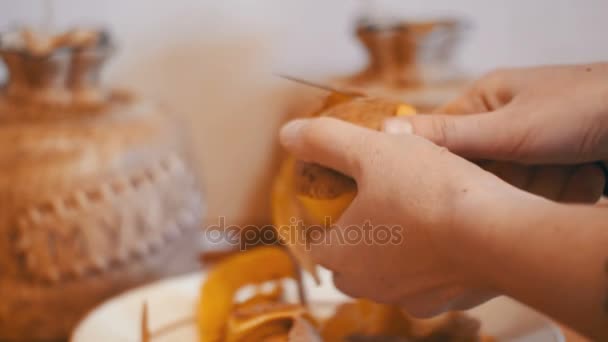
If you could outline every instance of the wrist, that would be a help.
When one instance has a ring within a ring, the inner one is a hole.
[[[477,186],[471,188],[457,203],[454,209],[454,215],[453,222],[457,223],[450,240],[449,257],[463,273],[474,285],[496,291],[502,292],[501,275],[503,261],[513,252],[513,247],[521,239],[525,239],[525,231],[530,226],[529,222],[533,221],[532,217],[539,212],[546,211],[551,202],[518,189],[492,176],[495,180],[488,182],[477,181]]]
[[[503,199],[499,207],[486,209],[490,214],[484,217],[494,217],[486,222],[481,221],[477,229],[485,232],[485,238],[482,245],[477,247],[480,252],[475,264],[478,276],[487,286],[502,294],[517,297],[513,292],[514,288],[526,283],[524,275],[517,272],[534,262],[533,268],[540,272],[545,262],[544,259],[537,262],[536,252],[539,246],[543,245],[551,235],[550,228],[551,224],[558,215],[562,205],[520,190],[521,195]]]

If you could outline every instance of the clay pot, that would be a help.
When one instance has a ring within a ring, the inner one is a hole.
[[[402,101],[412,104],[421,111],[429,111],[447,101],[458,93],[466,82],[466,78],[450,63],[458,44],[462,40],[468,26],[460,20],[452,19],[421,21],[391,21],[374,19],[360,19],[356,26],[355,35],[367,53],[368,61],[365,67],[352,75],[332,79],[331,83],[339,88]]]
[[[74,31],[46,43],[46,49],[35,49],[16,32],[1,36],[0,53],[10,76],[0,95],[0,294],[0,340],[22,341],[66,339],[74,325],[92,307],[110,296],[129,288],[169,275],[192,269],[196,262],[196,239],[202,215],[203,203],[178,124],[164,109],[141,101],[127,92],[102,88],[98,83],[99,68],[112,51],[112,45],[107,34],[93,31],[83,40],[81,31]]]

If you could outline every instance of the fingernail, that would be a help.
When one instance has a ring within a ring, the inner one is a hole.
[[[296,119],[289,122],[282,127],[280,131],[280,139],[281,143],[285,146],[292,146],[298,138],[301,130],[308,122],[311,119]]]
[[[397,135],[400,134],[413,134],[413,128],[411,124],[408,119],[400,118],[389,118],[384,121],[383,130],[384,132]]]

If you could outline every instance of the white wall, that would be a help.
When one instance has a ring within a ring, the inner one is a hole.
[[[186,0],[168,1],[164,0],[54,0],[55,26],[62,27],[75,23],[97,22],[109,25],[119,36],[124,45],[131,45],[153,40],[159,46],[167,44],[167,40],[179,37],[196,40],[204,36],[247,32],[261,35],[274,44],[275,53],[273,65],[302,68],[318,67],[324,69],[348,68],[361,61],[360,51],[350,38],[351,19],[365,9],[408,17],[431,16],[442,14],[458,14],[469,18],[476,26],[462,52],[462,63],[471,70],[480,71],[500,65],[513,65],[576,62],[608,58],[608,44],[604,36],[608,29],[608,1],[598,0],[410,0],[379,0],[375,1],[355,0],[229,0],[222,1]],[[0,27],[15,22],[38,23],[42,15],[44,0],[1,0],[0,5]]]
[[[275,136],[289,96],[285,85],[271,76],[273,71],[303,74],[335,74],[355,69],[364,61],[362,52],[351,36],[352,19],[365,9],[411,18],[449,14],[461,15],[470,19],[474,26],[458,57],[460,65],[476,74],[497,66],[548,63],[571,63],[596,60],[608,60],[608,19],[608,0],[460,0],[394,0],[374,1],[336,0],[172,0],[51,0],[54,9],[53,27],[64,28],[76,24],[98,23],[110,27],[119,40],[121,50],[108,67],[107,78],[112,82],[132,87],[147,96],[166,103],[189,122],[194,134],[194,141],[205,171],[203,175],[210,199],[212,215],[224,215],[235,221],[262,220],[267,204],[267,186],[271,151],[275,143]],[[43,20],[43,0],[0,0],[0,29],[15,23],[39,25]]]

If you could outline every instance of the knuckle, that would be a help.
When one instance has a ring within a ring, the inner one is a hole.
[[[503,68],[491,71],[485,74],[476,81],[473,85],[473,94],[485,95],[489,92],[503,88],[501,85],[505,84],[508,75],[512,73],[512,70]]]
[[[586,130],[583,134],[582,138],[579,143],[577,150],[577,155],[582,163],[594,159],[598,149],[602,144],[604,136],[602,125],[597,125],[589,124],[590,129]]]
[[[349,160],[349,164],[353,173],[352,176],[362,176],[368,172],[371,165],[378,165],[383,157],[390,149],[389,139],[382,135],[375,132],[371,131],[369,132],[364,132],[351,142],[347,148],[350,150],[347,153]]]
[[[500,69],[497,69],[485,74],[475,81],[469,90],[469,96],[475,99],[474,104],[478,111],[488,111],[495,110],[507,104],[513,99],[514,95],[513,81],[521,74],[517,69],[509,69],[504,68]]]
[[[377,170],[373,165],[385,165],[390,157],[395,151],[395,142],[392,138],[399,139],[395,137],[386,137],[382,135],[378,135],[371,133],[373,134],[364,134],[354,141],[350,148],[359,152],[357,153],[351,153],[351,158],[350,163],[353,174],[356,178],[373,180],[377,176],[376,172]]]
[[[434,143],[440,146],[449,146],[449,138],[450,134],[454,132],[454,125],[449,121],[441,117],[438,117],[431,121],[430,130],[433,137],[432,139]]]
[[[527,161],[533,159],[533,155],[530,154],[534,149],[536,133],[534,135],[534,130],[527,128],[522,128],[519,134],[514,136],[512,139],[513,143],[507,144],[501,143],[504,141],[508,141],[507,138],[498,140],[495,144],[495,150],[501,155],[508,156],[512,159],[522,161]]]

